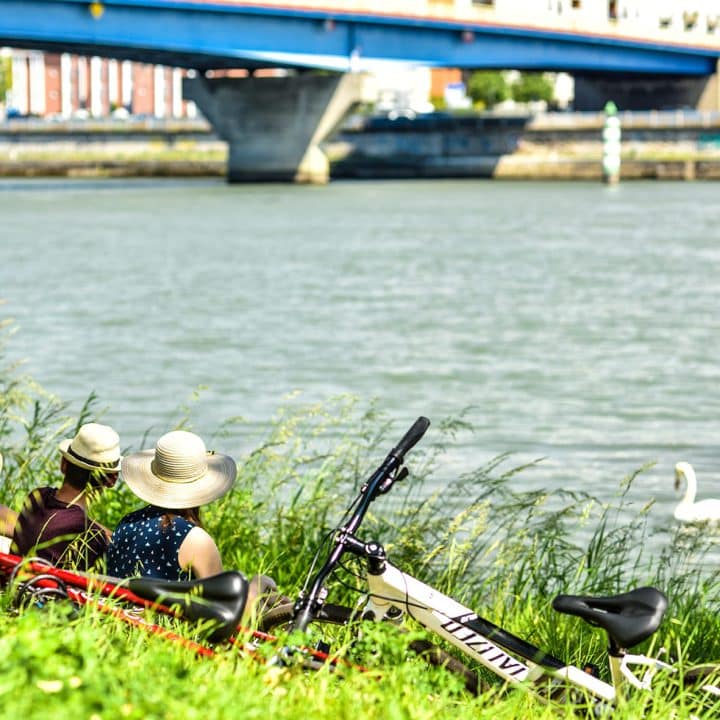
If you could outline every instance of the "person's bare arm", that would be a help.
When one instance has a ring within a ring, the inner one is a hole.
[[[0,505],[0,534],[8,537],[12,537],[18,515],[15,511],[4,505]]]
[[[196,526],[188,534],[181,545],[178,554],[178,562],[183,570],[192,569],[195,578],[202,578],[222,572],[222,561],[217,547],[214,541],[206,531]]]

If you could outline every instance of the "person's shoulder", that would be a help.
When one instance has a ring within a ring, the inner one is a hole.
[[[217,547],[213,539],[203,528],[195,526],[188,534],[180,546],[178,553],[178,563],[183,570],[190,569],[195,577],[201,578],[216,574],[222,571],[222,561]]]
[[[217,546],[213,538],[202,528],[198,526],[192,526],[183,543],[200,552],[204,551],[215,550]]]
[[[36,509],[43,506],[47,506],[55,500],[56,488],[52,487],[42,486],[29,491],[23,502],[23,509]]]

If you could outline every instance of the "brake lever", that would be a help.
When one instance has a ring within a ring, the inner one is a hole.
[[[399,470],[394,476],[386,478],[383,482],[378,488],[377,493],[379,494],[383,494],[389,491],[395,482],[399,482],[403,480],[408,476],[409,472],[406,466],[402,466]]]

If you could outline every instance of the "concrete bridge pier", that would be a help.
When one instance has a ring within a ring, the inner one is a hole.
[[[302,74],[288,77],[208,78],[200,76],[183,80],[183,96],[197,104],[219,136],[229,144],[228,182],[275,182],[326,183],[329,179],[329,162],[319,145],[337,126],[353,105],[362,101],[363,76],[356,74],[332,75]]]
[[[706,84],[703,89],[698,105],[698,110],[720,111],[720,59],[716,64],[716,69],[714,74],[709,77]]]

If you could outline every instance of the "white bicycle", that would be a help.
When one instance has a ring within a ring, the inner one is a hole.
[[[650,691],[657,672],[678,673],[671,663],[629,651],[652,635],[661,624],[668,600],[663,593],[653,587],[642,587],[614,596],[586,596],[558,595],[552,603],[557,612],[578,616],[590,624],[603,629],[607,633],[610,683],[601,679],[596,667],[580,668],[566,663],[482,617],[474,611],[396,567],[389,561],[381,543],[359,539],[357,533],[371,503],[407,475],[404,456],[422,437],[431,423],[421,416],[363,486],[346,514],[345,521],[335,530],[326,562],[308,582],[296,602],[273,608],[263,618],[262,629],[308,630],[308,626],[327,623],[345,625],[366,621],[396,620],[406,615],[509,684],[524,684],[545,698],[563,702],[612,706],[631,690]],[[356,609],[328,603],[326,582],[348,553],[364,560],[366,589],[362,602]],[[478,692],[478,675],[462,661],[428,641],[420,641],[410,646],[432,663],[442,665],[463,677],[468,691]],[[720,711],[720,665],[702,665],[683,673],[683,682],[701,688],[711,705]]]

